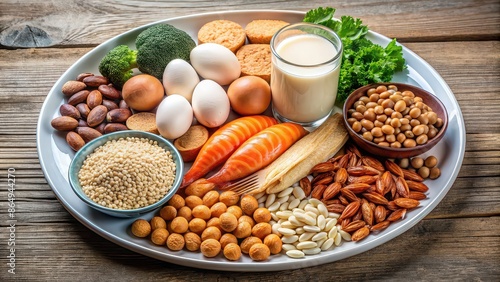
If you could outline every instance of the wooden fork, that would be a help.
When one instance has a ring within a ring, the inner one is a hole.
[[[230,190],[236,192],[238,195],[247,194],[262,187],[264,183],[267,174],[267,170],[264,168],[250,175],[227,185],[222,188],[224,190]]]

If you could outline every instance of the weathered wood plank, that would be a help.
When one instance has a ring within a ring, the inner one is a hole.
[[[361,18],[371,29],[387,36],[399,38],[402,42],[415,41],[470,40],[498,39],[500,35],[500,3],[494,0],[482,1],[473,0],[451,1],[434,1],[430,0],[414,2],[401,0],[391,2],[391,6],[379,1],[337,1],[333,3],[329,1],[215,1],[109,1],[105,2],[93,0],[83,2],[74,0],[68,1],[61,0],[48,2],[7,0],[0,3],[0,10],[7,16],[0,18],[0,24],[3,28],[0,34],[0,45],[9,46],[24,46],[28,47],[62,45],[68,46],[85,45],[96,45],[110,38],[135,27],[156,21],[179,16],[208,12],[249,9],[280,9],[306,11],[321,6],[334,6],[337,10],[336,16],[349,15]]]

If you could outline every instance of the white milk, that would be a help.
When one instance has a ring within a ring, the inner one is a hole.
[[[331,111],[334,105],[336,99],[340,69],[340,59],[333,63],[323,64],[334,58],[338,51],[331,42],[324,38],[313,34],[302,34],[286,38],[276,46],[276,51],[281,58],[295,65],[292,65],[273,57],[272,65],[271,84],[273,103],[273,108],[282,116],[289,120],[301,123],[307,123],[316,121],[328,115]]]

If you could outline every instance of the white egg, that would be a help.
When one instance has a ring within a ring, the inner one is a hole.
[[[194,89],[192,100],[192,105],[194,114],[198,122],[207,127],[211,128],[219,126],[223,124],[229,116],[230,108],[230,102],[226,93],[222,87],[214,81],[206,79],[201,81]]]
[[[166,67],[163,74],[163,84],[167,95],[178,94],[186,98],[190,102],[191,102],[193,90],[199,82],[199,77],[195,70],[189,63],[184,60],[180,59],[175,59],[170,61]]]
[[[164,137],[168,139],[175,139],[187,132],[193,121],[193,111],[191,106],[187,99],[182,96],[177,94],[169,95],[159,104],[156,114],[156,123],[159,133]]]
[[[221,85],[228,85],[241,75],[241,67],[235,54],[227,48],[219,44],[213,43],[205,43],[195,47],[190,54],[190,60],[192,65],[199,75],[206,79],[210,79]]]

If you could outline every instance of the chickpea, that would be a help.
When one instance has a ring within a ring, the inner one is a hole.
[[[178,216],[171,221],[170,226],[170,227],[173,232],[181,234],[181,233],[185,233],[188,229],[189,227],[187,219],[183,217]]]
[[[264,238],[264,242],[263,243],[269,247],[271,255],[272,254],[277,254],[281,252],[282,248],[282,242],[279,236],[275,234],[269,234]]]
[[[396,138],[399,143],[403,143],[406,139],[406,137],[404,133],[398,133],[396,136]]]
[[[363,119],[361,122],[362,127],[366,128],[367,130],[371,130],[374,126],[373,122],[367,119]]]
[[[363,135],[362,135],[364,139],[369,140],[367,141],[372,141],[373,139],[373,134],[372,136],[371,132],[367,131],[368,132],[363,133]]]
[[[235,230],[233,230],[233,234],[238,238],[245,238],[251,235],[252,229],[252,228],[248,222],[240,222],[237,226]]]
[[[430,128],[428,133],[427,134],[429,138],[430,139],[434,138],[437,135],[438,131],[436,128]]]
[[[376,127],[381,128],[384,124],[384,122],[382,122],[378,120],[374,121],[374,123],[375,129]]]
[[[419,102],[423,102],[423,99],[420,97],[414,97],[414,103]]]
[[[223,253],[226,258],[227,259],[233,261],[239,260],[241,256],[241,249],[239,245],[235,243],[228,243],[223,249]]]
[[[253,219],[258,223],[265,222],[269,222],[271,219],[271,215],[270,211],[266,208],[259,208],[255,210],[253,214]]]
[[[261,240],[265,238],[268,235],[272,233],[272,228],[270,224],[266,222],[259,222],[261,223],[257,223],[251,230],[252,237],[253,236],[260,238]]]
[[[210,208],[211,212],[211,217],[219,217],[221,214],[226,212],[227,211],[227,207],[224,203],[220,202],[216,203]]]
[[[367,96],[363,96],[359,98],[359,101],[363,102],[365,104],[369,102],[369,97]]]
[[[395,134],[394,133],[394,128],[392,126],[388,125],[384,125],[383,127],[382,125],[382,129],[381,127],[383,133],[387,135]]]
[[[396,138],[394,134],[389,134],[391,135],[386,135],[385,138],[387,142],[392,143],[396,141]]]
[[[209,258],[217,256],[220,253],[221,249],[221,245],[218,240],[212,239],[203,240],[200,246],[201,253],[206,257],[210,257]]]
[[[190,231],[195,233],[200,234],[205,230],[207,226],[207,222],[204,220],[200,218],[194,218],[190,221],[189,222],[188,227]]]
[[[187,232],[189,233],[185,233],[184,236],[185,246],[187,250],[194,252],[194,251],[198,251],[202,242],[200,237],[198,234],[191,232]]]
[[[413,98],[415,97],[415,95],[412,91],[406,90],[407,91],[403,91],[402,94],[404,96],[410,97]]]
[[[258,203],[254,196],[249,195],[245,195],[241,198],[240,202],[240,206],[243,212],[247,215],[252,216],[254,211],[258,208]]]
[[[226,211],[227,212],[234,214],[236,217],[237,218],[241,217],[243,214],[243,213],[242,209],[238,206],[234,205],[235,206],[229,206]]]
[[[164,206],[160,211],[160,215],[165,221],[169,221],[176,217],[177,215],[177,210],[175,207],[171,206]]]
[[[384,141],[377,143],[379,146],[390,147],[390,143],[385,141]]]
[[[363,119],[364,117],[365,116],[361,113],[359,112],[355,112],[350,116],[353,118],[354,118],[359,121]]]
[[[134,235],[137,237],[143,238],[148,236],[151,232],[151,226],[149,222],[143,219],[138,219],[134,221],[131,227],[131,231],[133,235]]]
[[[247,221],[250,225],[252,229],[255,224],[255,222],[253,218],[249,216],[245,215],[243,215],[238,219],[238,223],[246,221],[246,223]]]
[[[383,132],[381,128],[380,127],[376,127],[374,128],[370,131],[373,137],[379,137],[383,136]]]
[[[233,191],[223,191],[219,196],[219,201],[223,203],[228,207],[235,205],[237,205],[240,199],[239,195],[235,192]]]
[[[192,214],[192,210],[187,206],[184,206],[179,209],[177,213],[177,216],[183,217],[188,221],[189,221],[193,218]]]
[[[395,141],[395,142],[390,143],[390,147],[395,148],[401,148],[402,146],[402,145],[399,141]]]
[[[253,244],[249,251],[249,254],[253,261],[262,261],[268,259],[268,258],[270,255],[270,250],[268,246],[262,243]]]
[[[208,239],[214,239],[218,241],[221,237],[222,233],[221,232],[217,227],[213,226],[209,227],[208,227],[202,232],[201,237],[202,241],[204,241]]]
[[[429,178],[432,179],[437,179],[440,175],[441,173],[439,168],[435,166],[430,169]]]
[[[402,98],[401,96],[396,96],[401,99],[397,100],[396,105],[395,103],[394,108],[395,112],[399,112],[399,113],[405,110],[406,108],[406,103]]]
[[[419,117],[421,113],[421,109],[417,107],[413,107],[415,108],[411,109],[409,113],[410,117],[414,119]]]
[[[428,136],[425,134],[423,134],[419,136],[416,139],[416,143],[420,145],[427,143],[428,139]]]
[[[398,163],[398,164],[401,168],[405,168],[405,169],[409,167],[410,163],[410,162],[409,158],[401,158],[403,159],[399,159],[397,163]]]
[[[400,129],[402,133],[403,132],[409,131],[411,132],[412,127],[409,123],[409,122],[408,120],[408,124],[405,124],[401,125]]]
[[[361,96],[357,101],[354,102],[353,107],[355,109],[359,106],[365,105],[365,103],[361,100]]]
[[[384,114],[389,117],[390,116],[391,116],[394,111],[392,108],[384,108]]]
[[[406,139],[403,143],[403,147],[407,148],[411,148],[416,146],[416,144],[415,140],[411,139]]]
[[[400,119],[401,118],[393,118],[390,123],[390,125],[394,128],[398,128],[402,125]]]
[[[434,156],[430,156],[426,158],[424,162],[425,164],[425,166],[429,167],[427,168],[432,168],[436,166],[438,162],[437,158]]]
[[[367,90],[367,95],[369,95],[369,96],[376,93],[378,94],[376,90],[376,88],[371,88]]]
[[[174,194],[170,200],[168,201],[168,205],[172,206],[176,209],[178,210],[179,209],[185,205],[185,201],[183,197],[178,194]]]
[[[385,136],[380,136],[382,137],[377,137],[373,139],[373,142],[378,144],[382,142],[383,142],[387,141],[385,140]]]
[[[355,107],[356,111],[360,113],[364,113],[367,109],[365,105],[359,104],[361,105],[359,105]]]
[[[238,244],[238,240],[233,234],[229,233],[226,233],[222,235],[219,241],[221,243],[221,247],[224,248],[227,244],[232,243]]]
[[[213,190],[215,188],[215,184],[207,181],[203,178],[201,178],[188,185],[185,189],[185,194],[189,196],[190,195],[195,195],[201,198],[209,191]]]
[[[415,126],[420,125],[420,121],[417,119],[412,119],[411,121],[410,119],[410,125],[413,127],[417,127]]]
[[[392,109],[395,105],[394,101],[393,101],[389,99],[385,99],[382,103],[381,106],[385,108],[384,113],[386,109],[391,109],[390,114],[389,114],[386,112],[387,115],[393,114],[392,113],[393,111]]]
[[[194,195],[190,195],[185,198],[185,202],[186,206],[187,206],[191,209],[192,209],[197,206],[203,204],[203,200],[199,197]]]
[[[357,121],[357,119],[350,117],[352,118],[348,118],[347,120],[348,124],[352,127],[352,124]]]
[[[240,246],[243,253],[248,254],[250,249],[253,245],[258,243],[262,243],[262,241],[260,238],[251,236],[246,238],[241,242]]]
[[[184,236],[180,234],[176,233],[171,233],[168,237],[166,242],[167,246],[167,248],[173,251],[179,251],[183,249],[185,244]]]
[[[387,91],[387,87],[384,85],[378,85],[380,86],[376,87],[376,92],[380,94],[386,91]]]
[[[220,220],[220,226],[222,229],[223,230],[227,232],[231,232],[236,229],[236,228],[238,225],[238,220],[235,215],[231,213],[226,212],[222,214],[221,214],[219,218]]]
[[[368,97],[369,95],[369,100],[372,102],[377,102],[379,98],[379,94],[377,93],[370,93],[372,94],[367,93]]]
[[[411,160],[411,166],[416,169],[417,169],[421,168],[424,164],[424,162],[423,158],[419,157],[413,157]]]
[[[424,126],[422,125],[418,125],[414,127],[413,127],[412,131],[415,136],[419,136],[423,134],[424,134],[425,130]]]
[[[384,112],[384,108],[381,106],[379,105],[374,108],[374,113],[377,115],[382,115]]]
[[[444,123],[442,119],[441,118],[437,118],[436,123],[433,125],[438,128],[442,127]]]
[[[428,168],[429,167],[423,166],[419,168],[417,172],[421,177],[425,179],[429,177],[430,173],[430,169]]]
[[[207,221],[207,227],[211,227],[212,226],[217,228],[222,231],[222,229],[220,223],[220,219],[218,217],[214,217]]]
[[[192,213],[193,217],[197,218],[201,218],[205,220],[209,220],[211,217],[211,212],[209,207],[205,205],[198,205],[200,206],[196,206],[192,211]]]
[[[383,91],[385,92],[379,93],[379,98],[384,100],[389,98],[392,93],[387,91]]]
[[[208,207],[210,208],[213,205],[219,201],[219,192],[214,190],[207,192],[203,197],[203,204]]]
[[[151,234],[151,240],[154,244],[159,245],[165,245],[166,243],[166,241],[170,234],[169,233],[166,228],[156,228]]]
[[[360,122],[357,121],[352,124],[352,129],[356,132],[360,132],[362,128],[362,126]]]
[[[415,135],[412,131],[408,130],[409,131],[405,131],[404,133],[407,139],[405,141],[409,139],[413,140],[414,142],[413,137],[414,139]]]
[[[165,220],[162,217],[158,216],[154,216],[150,221],[151,229],[152,231],[157,229],[160,228],[166,228],[167,225]]]
[[[421,109],[419,110],[423,110],[425,105],[423,102],[416,102],[415,105],[415,107]]]
[[[352,108],[348,110],[348,116],[350,116],[355,112],[356,112],[354,108],[353,110]]]

